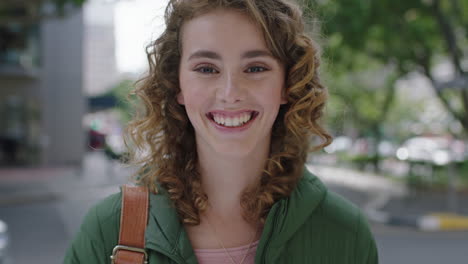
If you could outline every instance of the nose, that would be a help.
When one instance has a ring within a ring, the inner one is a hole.
[[[242,84],[240,78],[234,73],[229,73],[229,72],[224,74],[222,81],[217,92],[217,99],[224,103],[232,104],[235,103],[240,102],[244,100],[244,92],[242,88]]]

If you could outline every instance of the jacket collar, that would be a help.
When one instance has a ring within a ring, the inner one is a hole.
[[[158,188],[159,194],[150,193],[150,200],[149,217],[145,237],[146,247],[153,250],[158,251],[174,259],[178,263],[184,263],[193,264],[197,263],[194,253],[187,234],[180,221],[176,209],[173,207],[165,188]]]
[[[259,247],[265,244],[267,239],[272,241],[269,245],[273,247],[280,246],[287,241],[293,235],[315,210],[326,195],[326,189],[321,181],[304,167],[302,176],[296,188],[288,198],[281,199],[272,208],[267,218],[264,231],[271,229],[275,229],[271,236],[262,235],[259,245]],[[150,194],[150,212],[145,236],[147,248],[155,250],[165,254],[180,263],[196,263],[196,258],[188,236],[179,219],[177,213],[164,188],[159,188],[160,194]]]
[[[323,199],[325,198],[327,190],[323,183],[314,175],[311,173],[304,166],[302,177],[298,183],[296,189],[292,192],[290,196],[279,201],[278,210],[274,227],[274,232],[271,238],[271,246],[279,246],[287,242],[309,218],[312,214],[320,205]]]

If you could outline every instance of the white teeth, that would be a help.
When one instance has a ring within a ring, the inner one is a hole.
[[[242,116],[242,121],[243,123],[247,122],[250,118],[250,115],[246,113],[245,112]]]
[[[251,113],[244,113],[239,116],[233,117],[235,118],[226,117],[219,115],[213,114],[213,119],[217,124],[222,125],[228,127],[235,127],[243,125],[251,119],[252,115]]]

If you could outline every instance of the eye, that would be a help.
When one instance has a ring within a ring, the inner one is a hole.
[[[216,69],[210,66],[203,66],[196,68],[194,71],[204,74],[214,74],[219,73]]]
[[[268,70],[267,68],[260,66],[251,66],[253,67],[249,67],[246,71],[248,73],[258,73],[263,72]]]

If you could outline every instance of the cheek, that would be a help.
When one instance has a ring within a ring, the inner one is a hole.
[[[256,100],[262,108],[264,112],[265,118],[268,120],[273,121],[275,120],[278,113],[281,103],[281,97],[280,99],[281,94],[276,91],[277,90],[273,91],[270,89],[266,89],[265,91],[260,94],[257,94],[256,99]]]
[[[177,97],[179,104],[183,104],[187,107],[191,107],[196,99],[195,97],[199,94],[199,85],[195,79],[194,81],[194,78],[190,76],[190,74],[185,72],[181,72],[179,79],[179,83],[181,92],[180,92]]]
[[[261,101],[264,108],[264,109],[271,120],[273,122],[276,118],[280,107],[284,100],[283,91],[283,87],[278,85],[278,83],[269,83],[262,92],[262,94],[258,97]]]
[[[196,118],[200,116],[204,115],[204,110],[208,104],[209,96],[204,89],[199,89],[204,87],[198,87],[195,83],[191,83],[189,87],[183,87],[182,91],[184,104],[187,114],[192,122],[193,123]]]
[[[184,104],[188,107],[197,107],[208,104],[212,100],[215,95],[215,86],[212,81],[209,81],[194,77],[190,78],[185,78],[184,79],[182,75],[180,79],[181,94],[183,98]]]
[[[265,98],[265,102],[270,102],[271,105],[277,105],[279,108],[279,105],[283,103],[284,99],[285,90],[281,84],[281,80],[277,80],[277,82],[271,82],[266,85],[267,89],[266,88],[263,92],[263,97]]]

